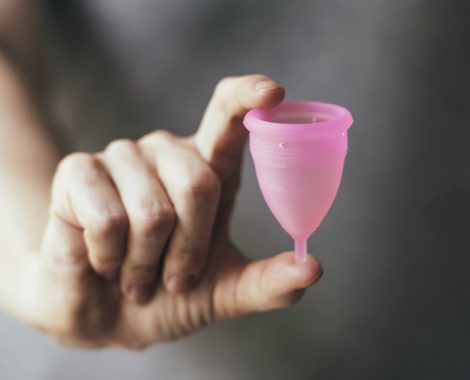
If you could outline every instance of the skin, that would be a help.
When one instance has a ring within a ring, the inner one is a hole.
[[[179,138],[167,131],[157,130],[136,141],[116,140],[99,153],[73,153],[62,158],[47,130],[47,124],[33,95],[35,82],[23,74],[8,51],[15,51],[27,61],[23,47],[4,37],[15,49],[4,49],[0,56],[0,163],[0,262],[0,309],[41,330],[61,343],[78,347],[123,347],[133,349],[182,337],[214,322],[247,314],[287,307],[299,300],[305,289],[321,278],[321,264],[312,255],[303,263],[296,263],[292,252],[285,252],[268,259],[253,261],[247,259],[230,240],[229,222],[239,184],[243,150],[248,135],[241,121],[248,109],[270,107],[282,102],[285,90],[269,77],[260,74],[225,78],[218,83],[200,124],[193,135]],[[14,17],[23,7],[0,8],[0,15]]]

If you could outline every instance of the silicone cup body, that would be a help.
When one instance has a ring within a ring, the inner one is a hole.
[[[248,112],[244,119],[244,124],[249,131],[250,151],[254,161],[257,179],[264,198],[271,211],[280,224],[295,241],[296,258],[301,261],[306,260],[307,244],[308,238],[319,226],[332,204],[340,184],[347,147],[347,130],[352,124],[353,120],[349,111],[342,107],[333,104],[314,102],[286,102],[270,109],[255,109]]]

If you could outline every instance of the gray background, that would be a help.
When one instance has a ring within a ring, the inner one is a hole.
[[[470,8],[467,1],[437,1],[337,0],[291,1],[92,0],[51,2],[49,27],[50,104],[64,133],[77,149],[98,150],[114,137],[137,137],[157,127],[183,134],[194,132],[216,81],[223,76],[259,72],[270,75],[287,87],[288,99],[315,99],[336,102],[351,109],[355,117],[342,185],[333,208],[311,241],[311,249],[320,257],[326,271],[322,280],[292,309],[225,322],[178,342],[156,346],[139,353],[111,351],[87,352],[56,347],[43,336],[5,317],[0,317],[0,378],[8,380],[102,379],[336,379],[470,379],[469,235],[470,183],[470,109],[468,105],[470,78]],[[255,182],[251,159],[247,156],[243,184],[233,223],[234,240],[252,258],[266,257],[291,247],[291,242],[269,214]]]

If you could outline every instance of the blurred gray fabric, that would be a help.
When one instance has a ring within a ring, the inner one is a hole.
[[[438,1],[336,0],[294,1],[87,0],[51,2],[50,40],[50,104],[75,150],[99,150],[116,137],[136,138],[158,127],[184,135],[195,131],[216,81],[224,76],[258,72],[268,74],[286,86],[289,100],[323,100],[342,104],[352,111],[356,121],[349,133],[349,151],[342,184],[336,202],[309,245],[325,266],[325,277],[292,309],[221,323],[178,342],[160,345],[138,353],[111,351],[86,352],[57,347],[40,334],[4,316],[0,317],[1,351],[0,378],[6,380],[145,379],[273,379],[470,379],[470,286],[469,282],[470,138],[469,86],[470,82],[470,3],[456,0]],[[268,212],[256,184],[251,158],[247,154],[242,187],[232,226],[235,242],[252,258],[267,257],[291,248],[292,243]]]

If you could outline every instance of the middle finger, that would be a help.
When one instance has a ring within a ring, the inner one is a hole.
[[[118,140],[109,145],[105,154],[105,161],[109,172],[120,194],[129,219],[129,232],[127,254],[121,272],[121,285],[124,294],[132,300],[139,303],[144,303],[150,299],[153,294],[158,266],[162,253],[173,228],[175,219],[173,207],[154,170],[145,159],[134,142],[126,140]]]

